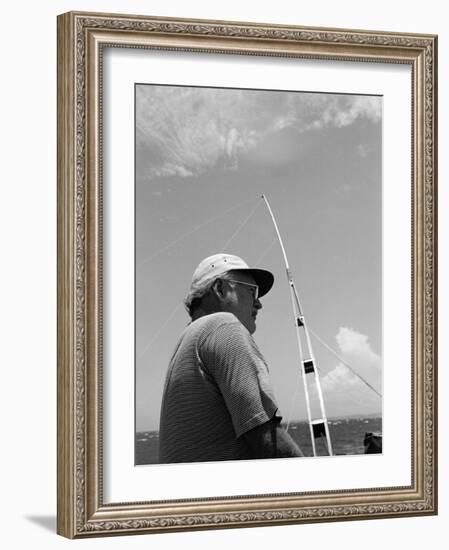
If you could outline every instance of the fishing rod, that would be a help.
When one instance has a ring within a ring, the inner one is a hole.
[[[304,389],[310,434],[312,445],[313,455],[317,457],[316,446],[316,439],[324,436],[327,447],[328,454],[332,457],[333,453],[328,423],[326,415],[319,374],[315,364],[310,337],[296,287],[290,267],[286,252],[275,217],[265,194],[262,194],[261,198],[265,203],[273,223],[279,244],[281,248],[284,260],[287,278],[290,290],[290,294],[296,332],[296,336],[300,362],[302,378]],[[316,386],[320,414],[318,418],[313,418],[311,408],[308,379],[312,374],[312,379]],[[304,334],[305,346],[304,347],[301,338],[301,332]]]

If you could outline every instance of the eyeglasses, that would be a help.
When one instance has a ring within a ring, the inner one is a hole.
[[[248,287],[250,290],[254,301],[258,300],[259,296],[259,286],[257,285],[246,283],[245,282],[228,279],[223,279],[223,280]]]

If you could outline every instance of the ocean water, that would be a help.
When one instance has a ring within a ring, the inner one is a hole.
[[[357,455],[364,454],[364,435],[369,432],[382,434],[382,418],[376,417],[360,418],[345,418],[329,420],[329,428],[334,455]],[[159,440],[157,431],[146,431],[136,433],[135,444],[135,465],[154,464],[158,463],[158,448]],[[308,423],[304,422],[292,422],[289,427],[289,433],[302,450],[305,456],[313,456]],[[317,455],[326,455],[327,453],[324,442],[321,437],[316,444]]]

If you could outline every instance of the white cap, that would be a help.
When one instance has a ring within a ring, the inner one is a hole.
[[[220,253],[208,257],[201,261],[194,273],[192,278],[191,289],[202,287],[226,273],[230,271],[236,271],[247,272],[252,275],[256,283],[259,287],[259,298],[269,292],[274,282],[274,277],[272,273],[266,270],[255,268],[250,268],[244,260],[237,256],[224,253]]]

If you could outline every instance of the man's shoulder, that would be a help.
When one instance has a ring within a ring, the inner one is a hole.
[[[229,312],[216,312],[202,317],[193,322],[190,326],[192,329],[196,329],[209,331],[214,330],[222,326],[228,326],[232,325],[238,327],[239,325],[243,326],[234,314]]]
[[[225,312],[216,312],[199,318],[186,327],[185,337],[199,339],[200,342],[204,342],[209,337],[218,337],[226,339],[232,337],[243,338],[249,335],[248,331],[233,313]]]

